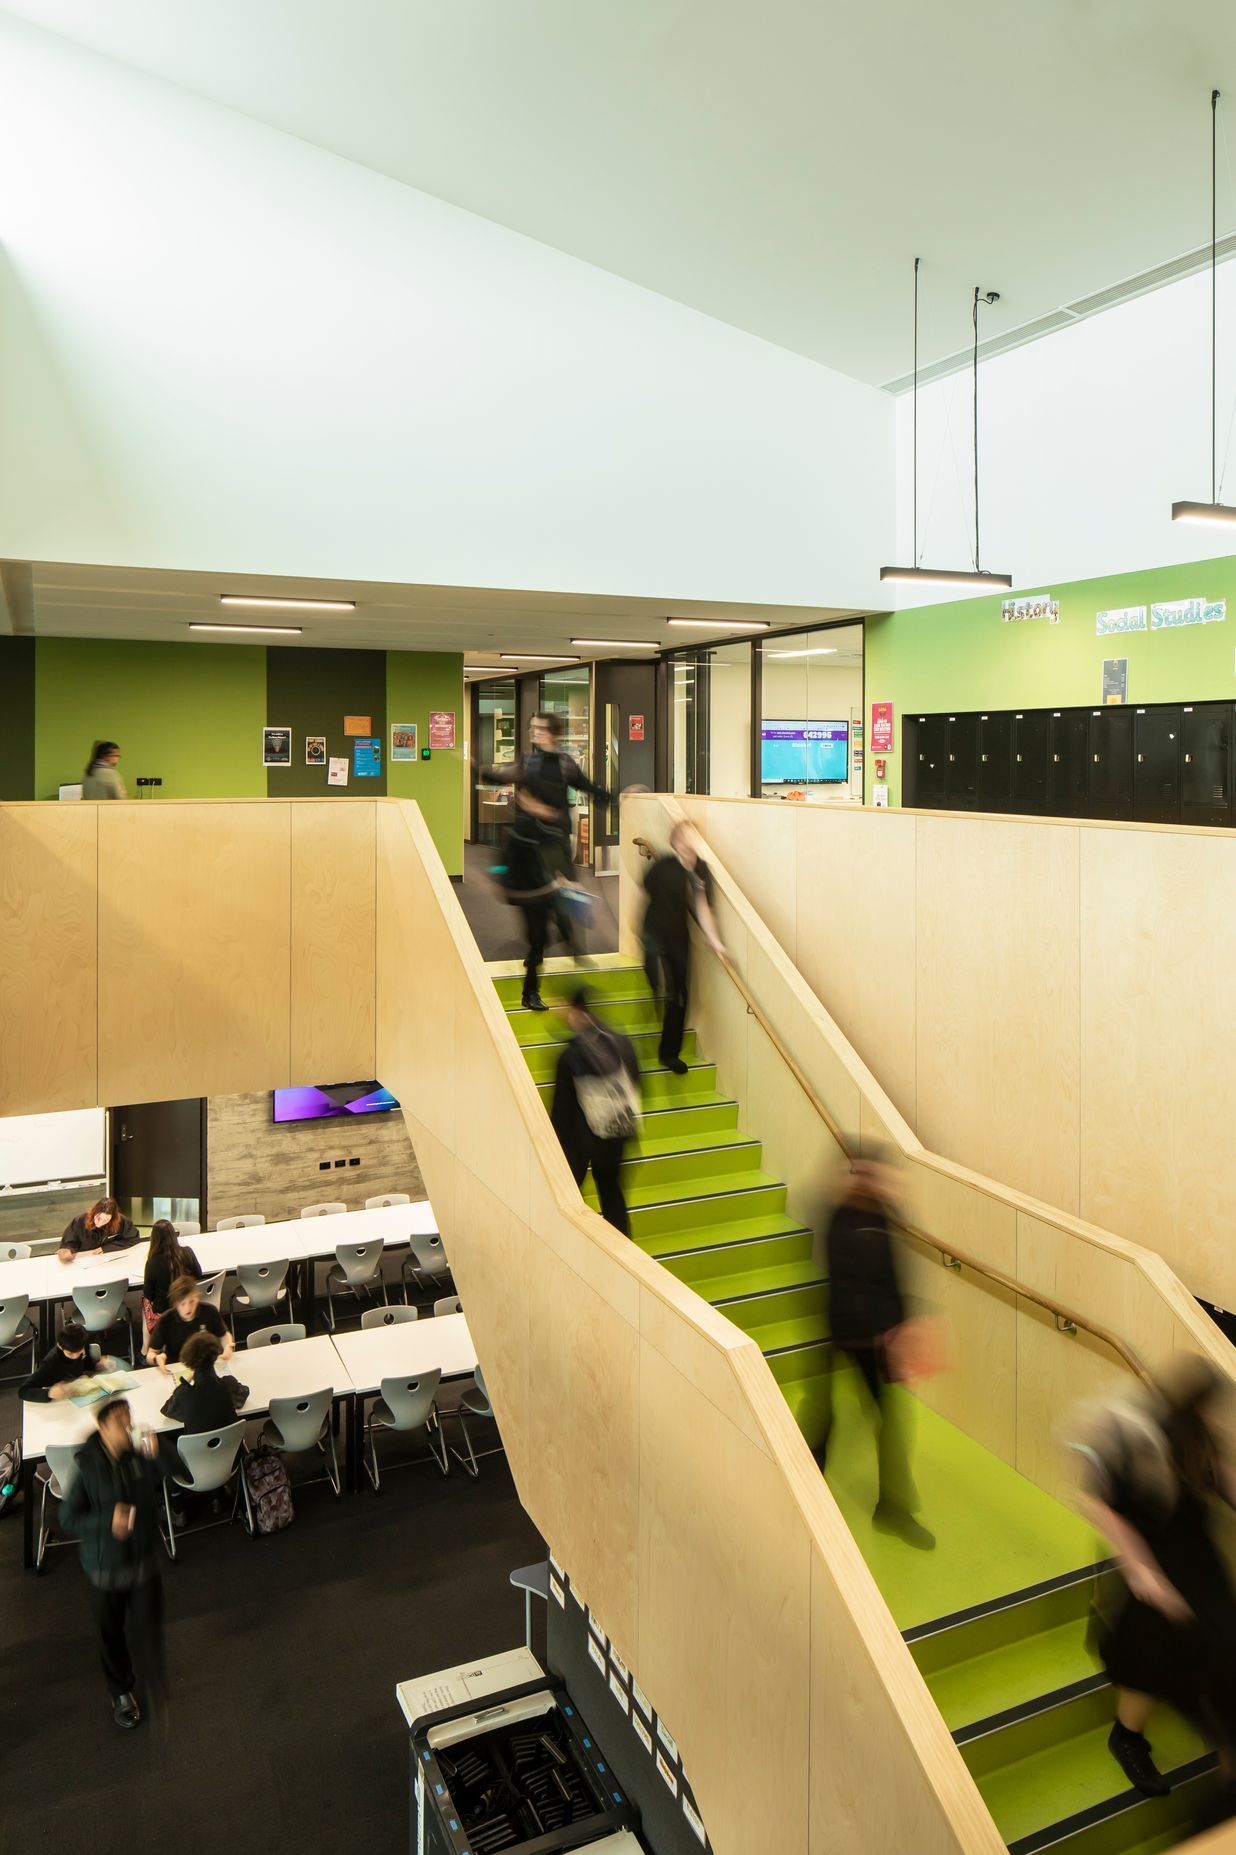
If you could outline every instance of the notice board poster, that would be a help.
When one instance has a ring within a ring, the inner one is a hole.
[[[870,750],[873,755],[877,753],[891,754],[894,750],[894,707],[892,702],[873,702],[871,706],[871,719]]]
[[[1124,705],[1127,701],[1128,659],[1124,659],[1104,660],[1102,683],[1102,701],[1104,705]]]
[[[428,731],[428,744],[431,750],[453,750],[456,743],[456,714],[452,711],[431,711],[429,712]]]
[[[381,743],[379,737],[356,737],[353,741],[353,774],[354,778],[379,777],[381,773]]]

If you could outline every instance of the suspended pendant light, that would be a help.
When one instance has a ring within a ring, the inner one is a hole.
[[[977,286],[974,291],[973,316],[974,338],[973,374],[975,511],[975,545],[973,569],[932,569],[919,566],[917,542],[917,477],[918,455],[917,427],[918,353],[918,285],[920,258],[914,259],[912,465],[913,488],[912,505],[912,566],[884,566],[880,573],[880,581],[965,589],[1006,590],[1012,587],[1011,575],[982,570],[979,548],[978,463],[978,308],[980,299],[991,305],[1000,299],[997,292],[980,293]]]
[[[1216,89],[1211,93],[1211,218],[1212,222],[1211,303],[1211,433],[1212,493],[1210,503],[1187,500],[1173,502],[1171,519],[1213,525],[1236,525],[1236,506],[1221,504],[1218,499],[1217,460],[1217,199],[1216,174],[1217,107],[1221,93]]]

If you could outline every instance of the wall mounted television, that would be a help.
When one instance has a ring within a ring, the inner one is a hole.
[[[765,719],[761,725],[761,785],[797,785],[845,783],[849,775],[849,724],[845,721],[785,720]]]
[[[273,1090],[272,1117],[276,1124],[354,1117],[390,1112],[399,1108],[400,1104],[393,1094],[374,1080],[358,1082],[279,1089]]]

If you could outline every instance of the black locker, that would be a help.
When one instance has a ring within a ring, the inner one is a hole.
[[[901,742],[903,758],[901,788],[901,805],[907,808],[915,808],[919,806],[918,790],[919,782],[918,749],[919,717],[907,714],[903,717]]]
[[[1052,712],[1050,735],[1049,794],[1048,810],[1053,816],[1078,817],[1087,815],[1089,778],[1089,710],[1070,709]]]
[[[916,767],[916,806],[928,809],[942,809],[948,806],[948,720],[945,714],[918,717]]]
[[[979,719],[979,744],[978,801],[980,810],[994,812],[1006,811],[1010,808],[1012,796],[1013,717],[1010,711],[981,715]]]
[[[953,809],[976,809],[978,804],[979,757],[979,720],[976,714],[949,716],[948,725],[947,803]]]
[[[1088,816],[1097,819],[1125,820],[1133,817],[1133,714],[1129,708],[1120,705],[1091,711],[1088,743],[1090,754]]]
[[[1013,719],[1013,778],[1012,811],[1043,814],[1047,809],[1049,736],[1050,715],[1047,710],[1015,712]]]
[[[1233,733],[1231,704],[1215,702],[1183,706],[1181,713],[1182,758],[1180,822],[1184,824],[1224,826],[1232,823],[1232,749]]]
[[[1133,817],[1142,822],[1176,823],[1180,822],[1181,709],[1169,705],[1134,709]]]

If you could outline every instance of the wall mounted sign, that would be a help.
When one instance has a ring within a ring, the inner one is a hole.
[[[366,737],[372,735],[371,717],[345,715],[343,730],[345,736],[352,737]]]
[[[325,736],[307,736],[305,742],[305,765],[310,766],[325,766],[327,761],[327,741]]]
[[[1048,595],[1002,601],[1002,622],[1014,622],[1040,620],[1053,624],[1059,624],[1059,602]]]
[[[346,787],[348,782],[349,765],[346,757],[331,757],[328,766],[328,785],[334,787]]]
[[[1096,635],[1108,635],[1147,630],[1147,610],[1144,606],[1117,608],[1096,612]]]
[[[455,746],[456,728],[456,716],[454,711],[430,711],[428,730],[430,748],[436,750],[453,750]]]
[[[1127,701],[1128,659],[1104,660],[1102,677],[1101,700],[1104,705],[1124,705]]]
[[[1199,598],[1150,605],[1150,630],[1155,630],[1225,621],[1226,616],[1226,601],[1209,602]]]
[[[629,742],[644,741],[645,718],[643,714],[630,714],[629,719]]]
[[[263,731],[263,765],[268,766],[291,766],[291,729],[284,727],[265,727]]]
[[[870,751],[874,754],[880,753],[892,753],[894,749],[894,705],[890,702],[872,702],[871,709]]]
[[[379,737],[357,737],[353,742],[353,773],[356,778],[379,777],[381,773],[381,743]]]
[[[416,761],[418,754],[417,725],[392,723],[390,729],[391,740],[390,749],[391,763],[398,762]]]

